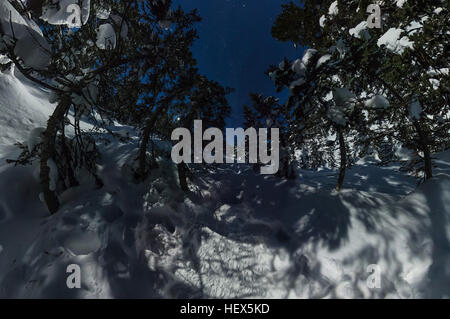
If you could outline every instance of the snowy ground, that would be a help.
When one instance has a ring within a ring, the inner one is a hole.
[[[12,144],[18,141],[26,141],[30,130],[43,125],[54,106],[47,102],[47,93],[10,74],[0,74],[0,297],[111,298],[115,297],[284,298],[399,298],[450,297],[450,152],[436,154],[436,178],[416,189],[416,180],[400,172],[396,166],[379,167],[368,161],[362,161],[347,172],[346,189],[337,194],[333,191],[336,171],[300,171],[296,181],[287,181],[272,177],[257,175],[246,165],[224,165],[198,169],[190,194],[186,196],[178,190],[175,167],[169,161],[160,161],[160,166],[143,185],[134,184],[130,178],[130,167],[137,147],[136,140],[126,144],[116,141],[101,148],[104,155],[98,170],[106,186],[99,190],[89,181],[61,195],[62,207],[57,215],[49,217],[44,206],[39,200],[40,187],[37,178],[37,167],[15,167],[6,164],[5,158],[14,158],[18,152]],[[69,264],[80,264],[82,273],[82,289],[68,289],[66,268]],[[371,289],[367,285],[367,266],[377,263],[381,270],[381,288]]]

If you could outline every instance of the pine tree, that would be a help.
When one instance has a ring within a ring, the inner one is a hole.
[[[266,128],[270,131],[272,127],[279,129],[280,147],[280,166],[277,175],[286,178],[294,178],[293,159],[293,149],[289,147],[288,134],[288,114],[286,114],[286,106],[279,103],[279,99],[273,96],[264,97],[259,94],[251,93],[250,97],[252,104],[249,106],[244,105],[244,117],[245,121],[244,126],[247,128],[253,128],[257,129]],[[255,172],[262,164],[258,163],[254,165]],[[269,140],[269,147],[270,145],[270,138]]]
[[[400,9],[395,2],[382,3],[383,29],[369,29],[366,22],[368,15],[365,10],[371,1],[338,0],[334,1],[306,1],[302,7],[292,3],[284,6],[272,29],[273,36],[282,41],[290,41],[316,50],[318,59],[313,62],[314,66],[308,68],[303,61],[291,62],[286,60],[279,68],[271,67],[272,76],[278,88],[291,87],[291,96],[288,101],[298,122],[303,124],[292,126],[295,139],[305,142],[300,136],[321,137],[329,133],[330,124],[324,117],[334,118],[332,125],[340,145],[341,161],[340,182],[346,161],[346,153],[357,154],[345,145],[345,135],[350,135],[361,155],[375,149],[382,150],[378,145],[383,145],[383,154],[393,154],[386,149],[387,143],[398,142],[423,155],[423,168],[426,179],[432,176],[431,151],[445,147],[442,137],[448,135],[448,123],[445,119],[448,114],[448,72],[445,68],[448,63],[445,57],[445,51],[448,41],[445,30],[448,25],[448,5],[443,1],[430,2],[422,1],[407,3]],[[380,38],[388,32],[396,31],[389,28],[399,28],[403,43],[414,40],[414,44],[394,48],[381,46]],[[351,107],[343,107],[336,104],[336,99],[327,98],[327,94],[343,89],[352,95]],[[419,114],[410,114],[413,108],[419,109]]]
[[[175,107],[175,111],[176,117],[168,127],[172,130],[177,127],[181,127],[189,129],[193,135],[194,129],[194,120],[202,120],[203,131],[209,128],[217,128],[223,131],[225,130],[225,118],[230,115],[231,109],[227,100],[226,96],[231,93],[233,89],[221,86],[218,82],[210,80],[206,77],[198,74],[192,83],[191,89],[184,100],[179,100],[179,102]],[[180,185],[183,191],[188,191],[188,186],[187,177],[194,177],[190,172],[189,166],[185,163],[180,163],[178,166]]]
[[[36,66],[33,60],[28,60],[19,46],[25,43],[16,37],[14,31],[0,30],[3,36],[0,49],[24,76],[52,92],[52,101],[57,102],[57,107],[50,117],[43,135],[43,142],[39,145],[40,177],[45,201],[52,214],[59,209],[58,190],[53,187],[50,175],[52,162],[57,164],[59,179],[63,181],[69,180],[69,187],[77,184],[75,172],[82,166],[90,171],[95,176],[95,163],[97,151],[91,137],[80,129],[81,118],[88,118],[100,129],[107,129],[108,124],[114,120],[121,120],[145,129],[152,114],[157,116],[159,107],[169,103],[169,97],[160,95],[178,94],[175,87],[181,73],[190,71],[195,63],[188,48],[197,35],[192,25],[200,19],[196,12],[186,13],[180,9],[171,11],[171,1],[158,0],[130,1],[103,0],[89,7],[90,1],[81,1],[81,28],[71,29],[68,22],[54,21],[52,14],[59,13],[62,9],[57,1],[30,2],[30,7],[26,8],[11,0],[20,11],[23,18],[30,25],[38,25],[42,33],[28,29],[38,34],[38,40],[45,54],[37,58],[47,58],[45,66]],[[75,133],[73,138],[66,137],[65,130],[66,125],[73,126]],[[75,123],[69,123],[67,116],[70,111],[74,113]],[[37,43],[29,43],[30,48]]]

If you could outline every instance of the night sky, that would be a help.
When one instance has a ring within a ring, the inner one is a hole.
[[[196,7],[203,20],[197,26],[200,37],[193,48],[194,54],[199,64],[200,72],[225,86],[235,88],[235,92],[228,97],[232,110],[232,115],[227,120],[227,126],[232,127],[242,126],[243,120],[243,104],[249,104],[249,93],[253,92],[268,95],[275,94],[273,82],[263,73],[272,64],[278,65],[284,57],[293,58],[301,57],[302,49],[295,49],[292,44],[279,42],[272,38],[270,31],[273,23],[281,10],[281,4],[289,1],[267,0],[174,0],[174,5],[180,4],[186,12]]]

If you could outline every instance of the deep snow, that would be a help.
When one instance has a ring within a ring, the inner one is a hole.
[[[100,190],[89,180],[61,195],[61,208],[58,214],[50,217],[39,199],[40,188],[37,178],[37,166],[15,167],[4,161],[19,154],[13,143],[28,141],[31,130],[43,126],[55,105],[48,102],[48,93],[30,84],[13,71],[0,75],[0,297],[44,298],[183,297],[213,298],[217,297],[312,298],[399,298],[450,297],[450,151],[436,155],[435,178],[416,189],[416,180],[399,171],[399,166],[380,167],[370,160],[360,160],[347,174],[344,190],[339,193],[333,191],[337,173],[333,170],[309,171],[299,169],[296,181],[288,181],[269,176],[257,175],[249,165],[224,165],[196,167],[190,194],[186,195],[179,190],[175,167],[170,161],[159,159],[159,166],[144,184],[134,184],[131,179],[131,168],[138,144],[137,137],[133,135],[130,144],[115,140],[107,146],[98,143],[104,155],[99,165],[99,174],[106,185]],[[82,289],[68,289],[66,285],[66,266],[76,263],[82,267]],[[367,285],[367,266],[377,263],[382,269],[381,289],[370,289]],[[117,125],[114,131],[131,130]]]

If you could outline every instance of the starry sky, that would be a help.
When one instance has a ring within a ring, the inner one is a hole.
[[[272,38],[270,31],[273,23],[281,10],[281,4],[289,2],[284,0],[173,0],[176,6],[181,5],[184,10],[189,11],[196,7],[203,21],[196,26],[200,37],[194,46],[193,51],[198,62],[201,73],[225,86],[233,87],[236,91],[227,98],[232,108],[232,114],[227,120],[227,127],[238,127],[243,125],[243,104],[249,104],[249,94],[253,92],[272,96],[275,92],[273,82],[263,73],[272,64],[278,65],[285,56],[291,59],[302,57],[302,49],[295,49],[291,43],[282,43]]]

